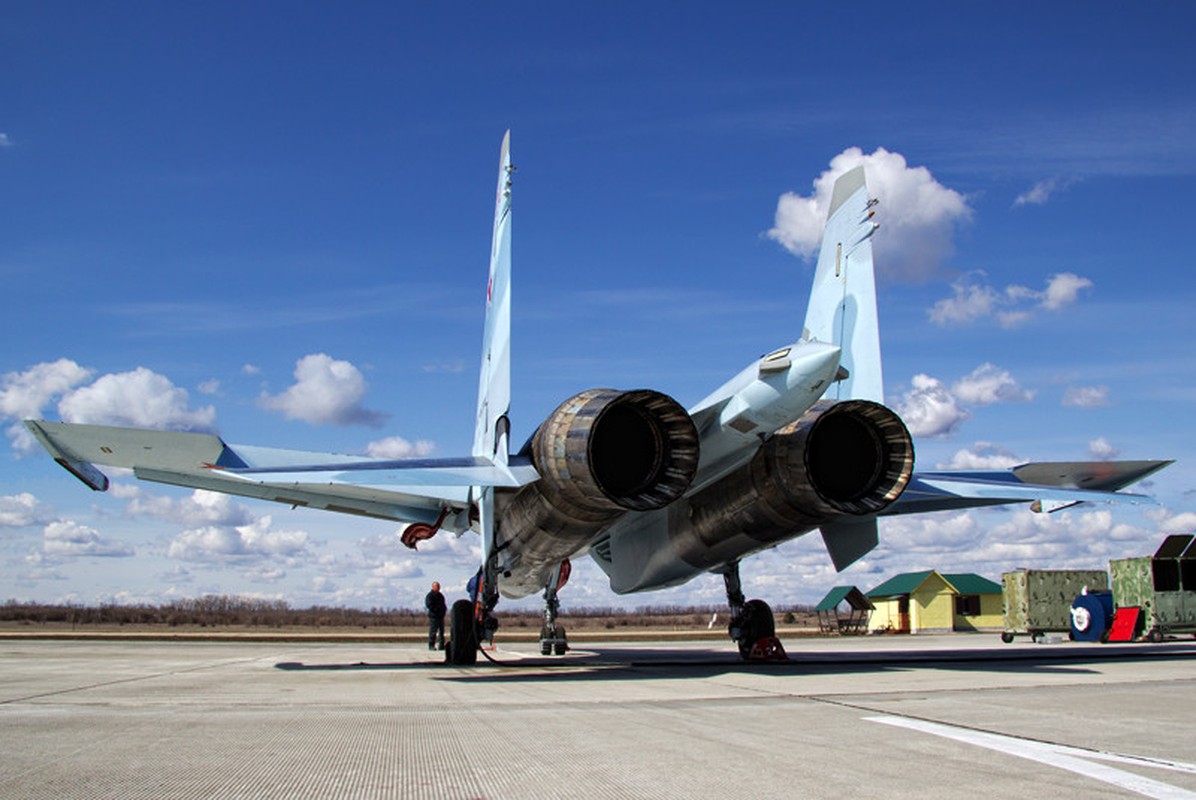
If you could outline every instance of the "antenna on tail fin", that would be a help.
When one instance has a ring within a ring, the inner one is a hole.
[[[842,379],[832,383],[825,396],[835,400],[862,399],[883,403],[883,383],[871,238],[879,226],[873,219],[877,201],[868,197],[864,169],[861,165],[840,176],[835,183],[804,326],[802,339],[839,345],[842,351],[840,361]]]

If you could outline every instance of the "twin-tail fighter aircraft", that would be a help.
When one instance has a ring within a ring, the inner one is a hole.
[[[878,545],[879,516],[1024,502],[1046,511],[1081,503],[1145,500],[1119,491],[1171,462],[1030,463],[1007,471],[915,471],[914,445],[902,419],[884,404],[872,247],[878,201],[869,195],[862,165],[836,181],[801,336],[759,358],[688,410],[669,396],[653,390],[590,389],[563,401],[517,452],[510,449],[511,198],[512,178],[508,133],[502,145],[494,219],[474,444],[469,457],[395,460],[229,444],[217,435],[34,421],[25,424],[57,462],[94,490],[107,490],[109,480],[94,464],[130,468],[139,479],[263,499],[290,505],[407,522],[402,539],[410,546],[441,531],[480,534],[483,554],[474,598],[452,605],[449,663],[475,664],[481,640],[493,638],[498,597],[518,598],[542,591],[546,604],[540,649],[546,655],[566,652],[565,630],[557,623],[558,593],[568,580],[571,559],[587,554],[606,572],[613,592],[624,594],[676,586],[710,571],[723,577],[731,613],[729,632],[744,658],[782,656],[769,605],[743,597],[739,566],[743,558],[818,529],[836,569],[842,570]]]

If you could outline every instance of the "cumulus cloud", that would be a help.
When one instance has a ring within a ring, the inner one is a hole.
[[[79,365],[72,360],[63,358],[56,361],[37,364],[22,372],[10,372],[0,377],[0,417],[11,418],[15,421],[6,431],[17,453],[27,453],[35,450],[36,442],[21,422],[25,419],[44,417],[43,408],[52,400],[91,378],[92,371]]]
[[[1045,288],[1040,291],[1013,284],[1000,290],[984,282],[984,272],[976,271],[963,276],[952,284],[953,296],[937,301],[928,312],[929,320],[941,326],[972,324],[984,319],[993,318],[1003,327],[1012,328],[1027,321],[1036,313],[1042,311],[1058,311],[1076,302],[1081,291],[1094,285],[1091,280],[1071,273],[1061,273],[1048,277]]]
[[[51,516],[45,506],[32,494],[24,492],[16,495],[0,496],[0,527],[12,527],[16,528],[44,524]]]
[[[965,470],[1006,470],[1026,462],[1010,451],[998,445],[984,441],[977,441],[971,449],[962,449],[956,452],[948,463],[938,465],[942,469]]]
[[[134,552],[132,548],[123,542],[105,539],[94,529],[71,521],[62,520],[48,523],[43,530],[43,552],[48,556],[76,557],[81,556],[122,557],[132,556]]]
[[[1062,404],[1065,406],[1083,408],[1096,408],[1108,405],[1109,401],[1108,397],[1109,387],[1104,385],[1084,387],[1069,386],[1065,391],[1062,398]]]
[[[189,396],[186,390],[176,386],[167,378],[143,367],[127,372],[104,375],[92,384],[72,391],[59,401],[58,410],[63,420],[68,422],[189,431],[209,431],[214,427],[216,412],[212,406],[195,409],[189,408]]]
[[[971,210],[961,194],[938,183],[926,167],[910,167],[903,155],[880,148],[868,155],[859,148],[849,148],[833,158],[828,169],[814,181],[812,194],[807,197],[789,191],[778,199],[774,226],[767,235],[801,258],[812,258],[817,251],[837,178],[860,164],[865,166],[869,190],[880,201],[881,234],[874,239],[879,273],[898,279],[917,281],[932,277],[953,250],[952,237],[957,226],[971,217]]]
[[[388,560],[372,570],[372,575],[377,578],[390,579],[419,577],[424,573],[412,558],[399,561]]]
[[[959,425],[972,416],[967,406],[986,406],[999,403],[1028,402],[1035,397],[1037,391],[1024,388],[1005,370],[986,362],[953,384],[950,388],[937,378],[924,374],[917,374],[912,378],[910,388],[898,397],[892,399],[891,405],[902,417],[914,437],[946,438],[953,434]],[[959,459],[967,459],[964,455],[956,454]]]
[[[952,387],[952,391],[959,400],[970,404],[984,406],[1004,402],[1027,402],[1033,399],[1037,392],[1022,388],[1010,373],[990,363],[985,363],[968,375],[956,382]]]
[[[400,436],[391,436],[383,439],[372,441],[365,446],[366,454],[374,458],[385,459],[419,458],[429,455],[435,451],[435,446],[433,442],[426,440],[419,440],[413,443]]]
[[[233,527],[252,524],[255,520],[253,512],[227,495],[203,490],[195,490],[191,495],[179,499],[153,494],[136,485],[117,485],[111,490],[115,495],[128,501],[125,512],[129,517],[152,517],[192,527],[209,526]]]
[[[896,401],[895,409],[905,422],[911,434],[917,437],[942,438],[951,435],[959,424],[970,417],[970,413],[960,406],[956,399],[942,382],[926,374],[916,374],[911,381],[911,388]]]
[[[1112,445],[1104,436],[1093,440],[1088,443],[1088,448],[1090,455],[1099,460],[1111,460],[1117,458],[1120,454],[1120,450]]]
[[[167,553],[168,557],[192,562],[222,562],[254,559],[264,557],[295,557],[306,553],[309,536],[305,531],[272,531],[272,517],[264,516],[247,524],[235,526],[209,525],[184,531],[171,541]]]
[[[385,414],[365,408],[362,404],[366,390],[366,382],[360,370],[349,361],[335,360],[324,353],[307,355],[298,361],[294,373],[296,383],[280,394],[272,396],[264,392],[258,400],[264,408],[281,412],[288,418],[301,420],[314,424],[353,425],[360,424],[377,427],[385,421]]]

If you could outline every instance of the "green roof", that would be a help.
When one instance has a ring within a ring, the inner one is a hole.
[[[867,593],[867,597],[891,597],[908,595],[915,591],[934,571],[927,570],[919,572],[900,574],[884,582]],[[954,573],[940,575],[961,595],[1002,594],[1001,585],[974,573]]]
[[[910,594],[930,576],[932,571],[928,570],[920,572],[899,574],[882,583],[866,594],[869,597],[890,597]]]
[[[962,595],[1002,594],[1003,590],[1002,585],[974,573],[964,573],[962,574],[944,574],[943,577]]]
[[[869,609],[873,606],[856,586],[838,586],[831,589],[819,604],[815,607],[815,611],[821,612],[835,610],[840,603],[846,600],[853,609]]]

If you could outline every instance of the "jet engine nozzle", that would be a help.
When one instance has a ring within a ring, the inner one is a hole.
[[[798,420],[780,431],[770,442],[775,450],[787,451],[773,455],[792,465],[791,451],[802,456],[801,470],[807,478],[809,488],[827,506],[841,513],[860,515],[880,512],[900,495],[912,476],[914,457],[912,438],[898,414],[882,405],[868,401],[854,400],[831,404],[817,404]]]
[[[542,478],[565,502],[593,510],[617,509],[641,511],[664,507],[685,493],[697,470],[699,451],[697,432],[687,412],[669,396],[650,390],[623,391],[593,389],[581,393],[561,404],[538,430],[531,443],[531,458]]]
[[[877,514],[901,495],[913,474],[914,450],[911,436],[898,414],[877,403],[861,400],[838,402],[821,401],[813,406],[801,418],[777,431],[741,469],[690,497],[689,523],[684,533],[674,538],[689,563],[705,567],[719,564],[755,549],[773,545],[838,517]]]
[[[515,597],[543,589],[543,577],[551,567],[589,545],[600,531],[627,511],[649,511],[666,507],[684,495],[696,474],[700,451],[697,431],[687,411],[669,396],[650,390],[619,391],[593,388],[564,401],[541,425],[525,449],[541,478],[503,501],[502,539],[516,544],[520,561],[504,579],[503,592]]]

